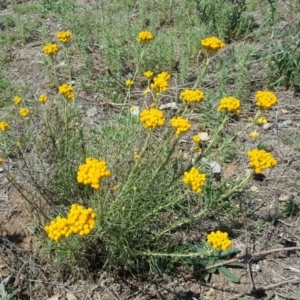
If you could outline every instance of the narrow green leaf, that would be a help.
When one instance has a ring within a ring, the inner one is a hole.
[[[245,267],[245,264],[240,262],[231,262],[233,263],[229,263],[226,265],[230,266]]]
[[[232,273],[226,268],[222,266],[223,267],[219,267],[218,269],[220,273],[221,273],[230,279],[232,282],[239,283],[239,279]]]

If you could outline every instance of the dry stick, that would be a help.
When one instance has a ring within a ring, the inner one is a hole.
[[[247,261],[251,260],[260,259],[264,256],[268,255],[272,253],[284,251],[291,251],[300,250],[300,246],[295,246],[297,247],[293,247],[279,248],[274,249],[258,252],[256,252],[252,254],[247,253],[238,257],[219,263],[214,264],[201,269],[195,273],[191,274],[191,273],[184,276],[182,278],[175,282],[173,282],[158,290],[160,292],[164,289],[170,288],[174,285],[187,280],[194,278],[194,277],[197,273],[202,271],[205,270],[205,271],[222,266],[224,266],[234,262],[237,262],[242,261],[247,259]],[[259,291],[262,289],[252,289],[252,292]],[[271,289],[269,288],[275,285],[270,285],[265,288],[266,290],[266,288]],[[241,294],[243,297],[243,295],[247,295],[247,291],[246,293]],[[284,283],[277,284],[280,285],[286,283],[285,281]],[[234,299],[238,298],[237,296],[236,298],[232,298]]]
[[[284,281],[282,282],[270,285],[260,288],[253,290],[250,293],[248,292],[243,293],[235,295],[235,296],[228,299],[229,300],[234,300],[247,295],[249,296],[253,295],[253,292],[259,292],[269,290],[276,287],[286,284],[291,284],[300,283],[300,281],[299,279],[296,279],[292,280]]]

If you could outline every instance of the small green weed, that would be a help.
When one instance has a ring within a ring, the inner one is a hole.
[[[235,1],[227,0],[226,1],[222,0],[211,1],[207,0],[194,0],[200,18],[202,22],[206,25],[209,32],[213,33],[218,36],[227,41],[232,39],[236,39],[248,33],[253,25],[253,21],[252,17],[248,14],[247,10],[246,1],[244,0]]]

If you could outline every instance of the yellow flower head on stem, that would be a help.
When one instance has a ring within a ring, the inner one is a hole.
[[[179,117],[175,117],[170,120],[171,125],[175,130],[176,134],[179,135],[186,132],[191,129],[191,125],[189,121],[189,120],[186,119],[180,116]]]
[[[133,81],[128,79],[127,81],[126,79],[125,85],[128,87],[130,87],[134,85],[134,82]]]
[[[258,125],[263,125],[267,123],[268,121],[268,119],[264,117],[261,117],[256,120],[258,121],[256,121]]]
[[[30,110],[26,108],[22,108],[19,110],[19,114],[23,117],[24,117],[24,118],[28,116],[30,112]]]
[[[9,125],[8,124],[6,121],[0,121],[0,130],[3,131],[3,132],[7,130]]]
[[[22,101],[22,98],[18,96],[15,96],[13,100],[15,104],[15,105],[19,105]]]
[[[216,37],[212,36],[213,37],[208,37],[204,39],[201,40],[201,44],[204,49],[209,52],[216,52],[220,49],[224,47],[225,47],[225,43],[221,40]]]
[[[42,50],[43,52],[44,53],[52,57],[52,56],[56,55],[59,50],[59,46],[58,48],[57,44],[53,43],[48,43],[50,44],[45,45]]]
[[[147,79],[151,79],[153,77],[154,73],[152,71],[148,70],[149,71],[144,72],[144,75]]]
[[[256,104],[260,109],[267,110],[271,108],[278,103],[277,97],[273,92],[267,91],[257,91],[255,97],[257,101]]]
[[[0,165],[3,161],[3,158],[1,156],[0,159]]]
[[[93,230],[95,226],[95,222],[96,214],[92,208],[84,208],[82,205],[72,204],[69,212],[66,218],[59,216],[53,220],[46,226],[44,228],[49,238],[53,240],[58,243],[60,242],[61,238],[66,238],[73,234],[76,234],[82,236],[87,235]]]
[[[204,99],[204,93],[202,91],[198,90],[194,90],[186,89],[186,90],[180,93],[180,98],[181,98],[183,102],[188,103],[193,103],[202,102]]]
[[[72,86],[67,84],[62,84],[64,85],[59,86],[59,92],[65,99],[69,101],[73,101],[75,97],[74,95],[73,88]]]
[[[146,45],[151,41],[155,38],[154,37],[153,34],[149,31],[141,31],[140,33],[139,31],[138,38],[138,42],[142,44]]]
[[[89,185],[96,190],[100,190],[100,181],[102,178],[110,176],[111,172],[108,170],[107,165],[105,161],[100,161],[96,159],[88,157],[86,160],[85,164],[80,165],[77,172],[77,182],[85,185]]]
[[[249,166],[254,170],[255,174],[260,174],[262,170],[270,168],[276,166],[278,163],[276,159],[275,160],[272,154],[262,149],[261,150],[257,149],[255,149],[248,151],[247,154],[249,158]]]
[[[192,138],[193,142],[195,143],[199,143],[201,140],[201,138],[199,134],[195,134],[197,135],[193,135]]]
[[[218,107],[218,111],[221,112],[225,112],[235,114],[239,114],[241,110],[240,100],[237,99],[233,97],[225,97],[220,100],[220,103]]]
[[[148,109],[144,109],[140,114],[140,120],[142,124],[143,122],[144,127],[147,129],[153,130],[164,125],[165,121],[163,111],[160,110],[155,108],[152,108]]]
[[[252,131],[254,132],[250,132],[249,136],[252,138],[257,138],[259,135],[260,134],[256,131]]]
[[[189,170],[191,171],[184,172],[183,182],[187,185],[189,185],[194,192],[197,193],[201,193],[202,191],[202,187],[204,184],[206,179],[206,175],[201,173],[194,167],[193,167]]]
[[[164,71],[164,72],[159,73],[155,78],[154,76],[153,82],[150,86],[151,90],[152,89],[156,96],[159,96],[160,94],[169,90],[169,81],[171,77],[169,73]]]
[[[57,32],[56,35],[58,39],[61,43],[66,43],[70,41],[73,37],[71,33],[72,32],[66,31],[59,31],[61,32]]]
[[[40,102],[44,104],[45,104],[48,99],[47,95],[43,94],[42,93],[39,97],[38,101],[39,99],[39,103]]]
[[[213,246],[211,247],[215,250],[220,250],[224,251],[231,247],[232,241],[228,238],[228,234],[227,232],[215,231],[217,232],[212,232],[207,235],[207,242]]]

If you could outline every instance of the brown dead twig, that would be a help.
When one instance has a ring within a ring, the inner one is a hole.
[[[261,260],[266,256],[273,253],[285,251],[295,251],[300,250],[300,246],[296,246],[294,247],[289,247],[272,249],[258,252],[244,254],[232,259],[219,263],[214,264],[206,267],[199,270],[195,273],[191,273],[184,276],[178,280],[156,290],[149,295],[151,297],[155,296],[163,291],[179,283],[195,278],[195,275],[199,274],[202,271],[207,271],[211,269],[223,266],[229,265],[234,262],[241,262],[249,265],[250,262]],[[229,300],[233,300],[245,295],[250,295],[250,296],[262,291],[269,290],[275,287],[289,283],[299,283],[299,279],[295,280],[290,280],[260,288],[256,288],[252,282],[252,288],[250,292],[247,292],[237,295]],[[145,300],[149,298],[141,298]]]

